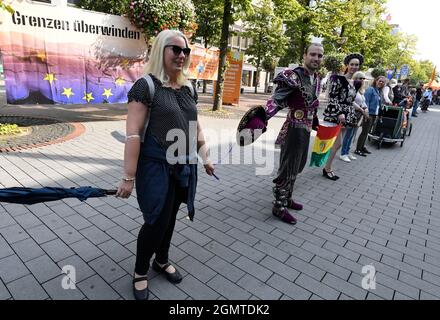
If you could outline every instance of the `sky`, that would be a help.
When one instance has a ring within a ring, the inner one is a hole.
[[[430,59],[437,67],[438,71],[440,68],[440,42],[438,22],[440,18],[440,0],[388,0],[387,6],[392,18],[390,23],[399,24],[401,31],[408,34],[414,34],[418,37],[417,54],[414,58],[419,59]]]

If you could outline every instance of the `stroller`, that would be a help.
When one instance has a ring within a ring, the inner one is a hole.
[[[389,143],[395,143],[400,142],[400,146],[402,147],[404,142],[406,133],[407,131],[404,124],[404,108],[398,107],[384,106],[376,119],[371,131],[368,135],[368,139],[369,141],[373,140],[378,142],[378,148],[379,150],[384,142]]]

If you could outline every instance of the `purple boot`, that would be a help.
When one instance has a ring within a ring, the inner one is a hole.
[[[286,208],[281,208],[273,207],[272,211],[273,215],[279,218],[284,222],[295,225],[297,222],[296,218],[291,215]]]
[[[303,205],[300,204],[293,201],[295,200],[291,199],[288,202],[287,208],[291,209],[296,210],[298,211],[303,209]]]

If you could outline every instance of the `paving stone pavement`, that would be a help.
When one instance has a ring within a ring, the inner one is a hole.
[[[284,224],[271,215],[273,163],[277,164],[279,150],[274,149],[273,142],[283,120],[282,114],[271,120],[268,132],[255,145],[254,156],[249,148],[230,150],[228,139],[232,137],[239,120],[200,117],[213,150],[218,143],[221,147],[216,172],[220,180],[207,176],[200,167],[195,221],[187,220],[182,205],[172,243],[170,258],[182,272],[184,280],[175,287],[151,269],[149,285],[153,299],[434,299],[440,299],[440,204],[439,183],[440,107],[432,107],[431,111],[414,119],[414,130],[401,149],[398,144],[378,150],[370,144],[371,155],[348,164],[336,159],[335,170],[342,178],[335,183],[324,178],[320,169],[307,167],[297,180],[293,196],[304,205],[304,210],[296,213],[299,222],[295,226]],[[142,220],[134,195],[126,201],[112,197],[90,199],[86,202],[70,199],[28,206],[0,203],[0,299],[133,299],[131,291],[131,276],[134,266],[136,239]],[[112,132],[124,129],[125,121],[86,121],[84,135],[63,143],[15,153],[0,154],[0,183],[2,187],[25,186],[29,187],[90,185],[105,188],[115,188],[121,175],[123,144],[113,138]],[[368,290],[362,288],[365,265],[374,265],[376,272],[376,288]],[[68,274],[77,289],[64,290],[62,284],[69,281],[61,272],[65,266],[75,266],[75,274]],[[256,176],[256,168],[263,169],[265,159],[269,165],[269,174]]]
[[[11,148],[18,148],[29,147],[49,142],[66,136],[74,131],[76,129],[71,124],[51,119],[37,118],[17,116],[8,116],[0,115],[0,123],[10,123],[19,125],[21,127],[27,127],[29,131],[29,134],[13,136],[8,139],[0,139],[0,152],[10,151]]]

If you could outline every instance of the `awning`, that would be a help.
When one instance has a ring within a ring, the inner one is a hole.
[[[434,81],[431,81],[425,84],[424,87],[427,88],[429,87],[433,89],[434,90],[438,90],[440,89],[440,85],[436,80],[432,80]]]

